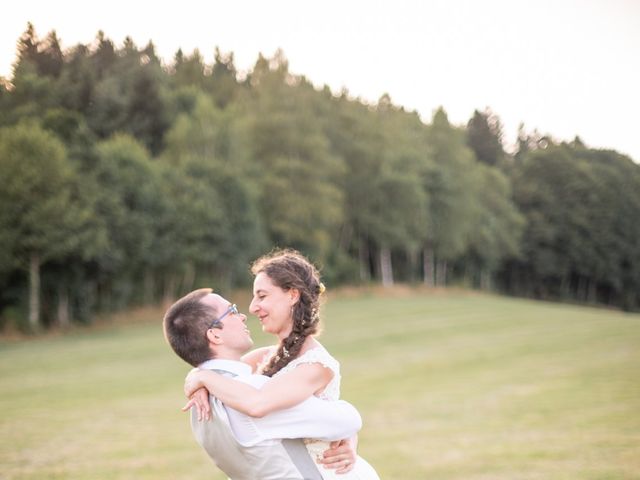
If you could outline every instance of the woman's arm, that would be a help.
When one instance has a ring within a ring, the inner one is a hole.
[[[182,409],[182,411],[187,411],[195,406],[196,408],[199,421],[208,421],[212,419],[212,414],[209,402],[209,393],[206,388],[202,387],[194,392],[189,398],[189,400]],[[256,372],[257,368],[264,359],[266,355],[269,355],[273,349],[277,348],[277,346],[268,346],[254,349],[246,354],[240,360],[251,366],[252,372]]]
[[[271,412],[296,405],[317,392],[322,391],[333,377],[332,371],[318,363],[310,363],[300,365],[288,372],[271,379],[259,390],[251,386],[208,370],[191,371],[185,380],[185,393],[188,398],[199,388],[204,387],[226,405],[248,415],[255,417],[261,417]]]

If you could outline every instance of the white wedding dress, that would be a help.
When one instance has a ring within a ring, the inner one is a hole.
[[[318,363],[330,369],[333,373],[333,377],[322,393],[316,396],[321,399],[330,400],[338,400],[340,396],[340,366],[338,361],[330,355],[328,351],[322,346],[318,346],[307,351],[292,361],[274,375],[274,377],[285,373],[294,369],[299,365],[309,363]],[[328,469],[318,464],[323,480],[380,480],[373,467],[358,455],[354,468],[350,472],[343,474],[337,474],[335,469]],[[307,439],[305,442],[308,452],[314,460],[321,458],[325,450],[329,449],[329,442],[312,439]]]

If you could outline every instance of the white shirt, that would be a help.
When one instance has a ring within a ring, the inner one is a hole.
[[[231,428],[238,442],[243,446],[251,446],[285,438],[311,438],[329,441],[338,440],[351,437],[362,427],[362,420],[357,410],[350,403],[343,401],[326,401],[313,396],[294,406],[286,409],[276,411],[259,418],[251,417],[236,410],[225,406]],[[268,376],[251,374],[251,366],[239,361],[220,359],[211,359],[199,365],[199,369],[220,370],[236,375],[235,379],[259,389],[271,378]]]

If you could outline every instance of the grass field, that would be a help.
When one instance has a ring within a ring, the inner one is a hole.
[[[342,396],[361,410],[365,425],[360,434],[360,454],[374,465],[383,479],[468,480],[599,480],[640,479],[640,315],[460,292],[438,293],[405,290],[385,296],[363,293],[330,297],[323,312],[326,332],[319,338],[342,363]],[[131,326],[117,320],[106,326],[28,341],[0,342],[0,479],[155,479],[225,479],[192,439],[186,414],[181,413],[183,378],[188,368],[164,344],[158,311],[144,314]],[[256,332],[256,344],[265,344],[267,338]],[[258,331],[256,322],[249,320],[254,332]]]

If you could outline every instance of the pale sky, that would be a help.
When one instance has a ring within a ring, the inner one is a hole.
[[[578,134],[589,147],[616,149],[640,162],[640,0],[422,0],[327,0],[314,2],[301,0],[182,0],[178,2],[125,1],[95,2],[36,0],[19,2],[4,5],[0,23],[0,76],[10,77],[17,40],[30,20],[41,38],[54,28],[66,49],[78,43],[90,44],[100,29],[120,47],[127,34],[141,47],[152,40],[160,57],[168,64],[179,47],[187,54],[198,47],[208,64],[213,62],[214,47],[233,52],[238,70],[251,70],[260,52],[270,57],[279,47],[285,52],[292,73],[304,75],[317,86],[328,85],[336,92],[345,86],[352,95],[374,102],[387,91],[395,104],[417,112],[429,123],[433,110],[442,104],[454,124],[466,124],[475,109],[491,108],[503,121],[506,143],[513,143],[520,121],[529,132],[535,128],[560,140],[571,140]]]

